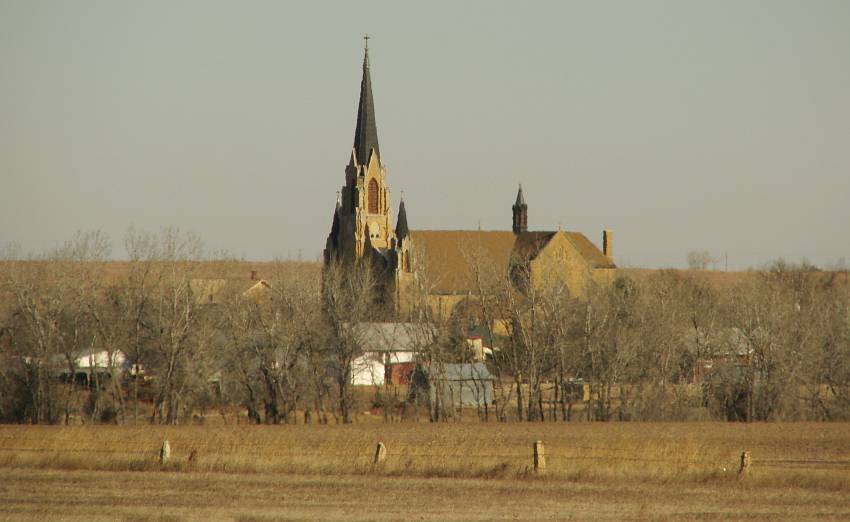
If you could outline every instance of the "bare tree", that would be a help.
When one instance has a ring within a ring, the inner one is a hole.
[[[203,311],[204,301],[194,293],[191,282],[197,267],[197,262],[202,259],[202,244],[196,236],[181,233],[178,229],[163,229],[158,236],[158,259],[154,267],[158,272],[150,295],[148,311],[145,320],[149,344],[148,361],[157,374],[156,384],[157,388],[151,421],[175,425],[182,415],[190,413],[189,392],[191,387],[197,388],[206,385],[204,376],[198,373],[203,367],[205,353],[210,344],[213,332]]]
[[[715,263],[716,259],[712,256],[708,250],[695,250],[687,253],[687,259],[688,267],[693,270],[706,270],[710,264]]]
[[[352,363],[363,351],[363,329],[357,327],[359,323],[367,321],[383,311],[376,283],[375,267],[364,259],[350,264],[332,263],[325,267],[323,275],[323,308],[327,322],[330,346],[329,353],[336,380],[340,415],[343,423],[351,423],[353,419],[351,410],[353,397],[351,393]]]
[[[101,232],[77,233],[75,238],[46,254],[26,260],[8,260],[2,287],[13,297],[15,303],[9,327],[11,350],[22,371],[20,379],[27,391],[26,417],[33,422],[56,422],[60,404],[56,380],[63,364],[70,381],[64,396],[64,419],[67,424],[76,408],[74,378],[77,374],[76,361],[87,347],[90,353],[101,343],[93,332],[87,305],[97,293],[100,263],[108,256],[109,246],[107,238]],[[95,383],[89,382],[96,405],[99,392],[97,380],[98,369],[90,366],[89,374]]]
[[[252,411],[258,388],[262,390],[266,423],[295,422],[294,416],[300,395],[304,394],[304,382],[310,379],[305,375],[305,361],[318,343],[321,331],[317,320],[320,316],[318,284],[312,280],[289,277],[285,274],[279,274],[271,283],[264,281],[248,291],[237,290],[224,307],[225,330],[229,333],[229,340],[235,351],[234,356],[240,371],[241,381],[248,394],[249,416],[258,421],[257,413]]]
[[[207,408],[214,383],[228,389],[219,405],[241,400],[253,422],[296,422],[295,412],[304,409],[304,422],[326,422],[329,414],[346,423],[355,420],[351,365],[364,353],[367,322],[396,320],[403,331],[383,330],[390,337],[405,337],[418,363],[440,375],[440,364],[478,362],[468,343],[471,328],[483,329],[498,347],[487,359],[488,370],[496,376],[495,413],[500,421],[514,416],[525,421],[572,419],[578,382],[591,385],[587,416],[593,420],[676,420],[708,415],[731,420],[845,420],[850,418],[850,296],[848,275],[779,261],[760,272],[742,275],[734,286],[693,272],[665,271],[619,278],[610,285],[591,285],[581,299],[575,297],[556,271],[533,273],[528,263],[516,258],[508,267],[497,266],[482,248],[465,244],[470,279],[467,296],[436,297],[422,260],[404,282],[405,305],[390,311],[384,290],[387,275],[377,259],[327,266],[321,275],[278,263],[273,277],[247,291],[243,283],[223,276],[241,267],[204,258],[199,239],[172,229],[150,234],[131,229],[126,238],[129,263],[108,264],[109,242],[101,233],[80,234],[49,253],[23,260],[15,253],[5,254],[0,275],[0,292],[6,305],[0,312],[0,419],[34,423],[122,421],[136,417],[140,407],[152,408],[151,422],[175,423]],[[428,408],[431,421],[462,418],[456,395],[436,393]],[[473,391],[480,421],[489,420],[488,377],[474,376],[462,385]],[[386,382],[377,388],[384,400],[386,421],[395,421],[401,390]],[[232,281],[227,299],[214,298],[220,281]],[[132,368],[127,376],[115,363],[125,353]]]

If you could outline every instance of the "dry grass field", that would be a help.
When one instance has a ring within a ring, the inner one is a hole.
[[[630,520],[675,519],[684,520],[850,520],[850,427],[846,424],[645,424],[641,423],[509,424],[359,424],[347,426],[194,426],[0,427],[0,519],[171,520],[317,520],[553,520],[557,519]],[[547,467],[544,475],[532,473],[532,442],[544,441]],[[163,438],[172,443],[172,462],[162,467],[155,459]],[[752,452],[750,474],[741,480],[737,474],[741,450]],[[375,470],[371,460],[378,440],[387,445],[387,461]],[[192,449],[198,452],[196,463],[187,462]]]

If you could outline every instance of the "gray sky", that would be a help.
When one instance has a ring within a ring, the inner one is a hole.
[[[364,33],[368,31],[380,145],[396,207],[403,189],[411,228],[508,229],[517,182],[523,182],[531,228],[580,230],[599,245],[603,227],[615,230],[615,260],[629,266],[684,266],[687,251],[704,248],[721,257],[727,251],[730,268],[744,268],[781,257],[830,265],[850,250],[850,1],[608,2],[499,3],[365,2],[62,1],[0,0],[0,243],[17,242],[26,251],[44,250],[82,230],[101,229],[113,239],[115,257],[123,256],[123,237],[129,225],[152,230],[171,225],[199,233],[210,248],[257,260],[285,257],[317,258],[329,231],[336,189],[342,184],[354,133]]]

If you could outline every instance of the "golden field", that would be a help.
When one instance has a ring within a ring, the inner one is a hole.
[[[0,426],[0,519],[30,518],[167,520],[186,519],[273,520],[391,520],[414,517],[418,520],[660,519],[708,520],[850,519],[850,425],[838,423],[750,424],[700,423],[519,423],[499,424],[361,423],[347,426],[98,426],[92,427]],[[544,475],[532,473],[532,442],[544,441],[547,467]],[[736,476],[742,449],[752,455],[751,471],[744,479]],[[373,469],[372,459],[377,441],[386,443],[388,457],[382,466]],[[162,440],[170,440],[173,460],[163,467],[156,460]],[[196,463],[187,462],[192,449],[199,454]]]

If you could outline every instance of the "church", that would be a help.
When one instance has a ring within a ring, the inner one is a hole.
[[[399,202],[397,218],[394,223],[387,172],[381,158],[371,80],[367,38],[363,62],[359,101],[353,146],[345,173],[345,183],[338,193],[331,229],[324,252],[324,263],[349,263],[364,259],[377,267],[382,279],[381,286],[386,297],[400,313],[408,307],[406,294],[416,281],[419,288],[426,288],[429,304],[441,316],[450,316],[456,307],[480,291],[480,265],[494,267],[506,276],[519,272],[532,284],[545,284],[553,276],[564,282],[573,297],[581,299],[592,285],[608,285],[613,281],[616,269],[613,259],[612,233],[608,229],[602,232],[602,250],[581,233],[564,231],[528,231],[528,206],[520,185],[511,209],[511,229],[502,231],[478,230],[418,230],[410,228],[404,201]]]

